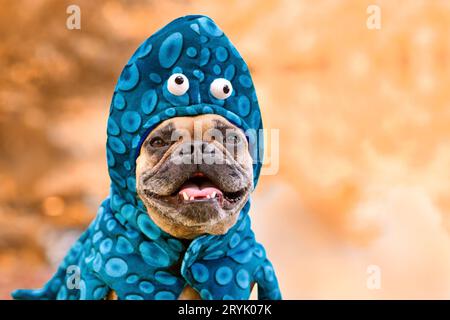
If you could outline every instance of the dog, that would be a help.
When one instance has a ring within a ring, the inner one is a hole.
[[[261,167],[262,136],[258,132],[262,130],[261,115],[249,69],[236,49],[222,31],[208,16],[192,15],[176,19],[150,37],[137,49],[123,69],[113,95],[107,126],[107,161],[111,184],[110,194],[101,204],[94,220],[69,251],[53,277],[39,290],[18,290],[13,293],[14,299],[126,299],[133,300],[156,299],[249,299],[253,285],[258,284],[258,299],[282,299],[273,267],[262,245],[256,242],[249,218],[250,196],[258,179]]]
[[[142,145],[136,166],[137,190],[140,197],[145,204],[152,219],[161,229],[175,237],[189,241],[203,234],[225,234],[236,222],[239,213],[248,199],[253,187],[253,174],[252,161],[246,137],[243,131],[222,117],[208,114],[194,117],[179,117],[164,121],[150,133]],[[188,285],[177,299],[200,299],[199,294]],[[116,294],[112,291],[107,299],[117,299]]]
[[[166,120],[150,133],[142,146],[136,165],[137,191],[147,208],[153,221],[162,229],[177,238],[192,239],[206,233],[211,234],[225,234],[235,223],[239,213],[248,199],[253,187],[253,174],[252,161],[246,137],[241,130],[221,116],[208,114],[194,117],[183,117]],[[195,139],[195,128],[202,130],[199,139]]]

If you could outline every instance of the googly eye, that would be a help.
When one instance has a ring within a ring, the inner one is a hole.
[[[223,78],[218,78],[213,81],[210,86],[210,91],[213,96],[218,99],[221,100],[228,98],[232,93],[233,89],[231,83],[227,80]]]
[[[177,96],[180,96],[184,94],[188,91],[189,87],[189,81],[185,75],[180,73],[175,73],[170,76],[167,82],[167,88],[170,93]]]

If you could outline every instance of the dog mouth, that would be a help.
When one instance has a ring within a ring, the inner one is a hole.
[[[229,209],[233,208],[235,204],[239,203],[244,197],[248,188],[244,188],[235,192],[226,192],[223,190],[203,173],[199,172],[196,172],[185,181],[181,185],[176,191],[169,195],[161,195],[145,190],[146,195],[152,198],[167,204],[176,205],[193,205],[204,204],[217,205],[224,209]]]

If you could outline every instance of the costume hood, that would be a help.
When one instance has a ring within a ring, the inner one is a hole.
[[[262,128],[261,116],[254,87],[247,65],[231,42],[209,17],[195,15],[176,19],[147,39],[134,53],[122,71],[113,95],[107,126],[107,161],[111,184],[110,196],[101,204],[95,219],[70,250],[54,276],[41,290],[18,290],[13,293],[15,299],[103,299],[110,290],[114,290],[120,299],[176,299],[187,284],[193,287],[203,299],[249,299],[252,283],[258,283],[258,295],[260,299],[281,299],[273,267],[266,257],[264,248],[255,241],[248,214],[250,202],[246,203],[239,216],[237,223],[224,235],[204,235],[194,239],[186,248],[182,242],[161,230],[151,219],[136,191],[135,165],[141,145],[151,130],[164,120],[180,116],[193,116],[201,114],[218,114],[247,132],[253,158],[254,186],[258,179],[261,166],[262,142],[257,131]],[[189,79],[189,90],[181,96],[172,95],[167,88],[167,80],[173,73],[182,73]],[[216,78],[224,78],[232,82],[233,94],[225,100],[217,100],[210,92],[210,85]],[[173,268],[181,262],[181,267]]]

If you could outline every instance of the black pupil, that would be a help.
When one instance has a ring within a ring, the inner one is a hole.
[[[228,138],[230,143],[236,144],[238,141],[238,137],[234,135],[230,135]]]
[[[163,145],[163,141],[162,139],[157,137],[158,138],[154,138],[151,142],[151,145],[154,147],[158,147]]]
[[[230,89],[228,85],[224,85],[223,90],[224,93],[227,94],[230,92]]]
[[[182,76],[178,76],[175,78],[175,82],[177,85],[181,85],[184,81],[183,77]]]

